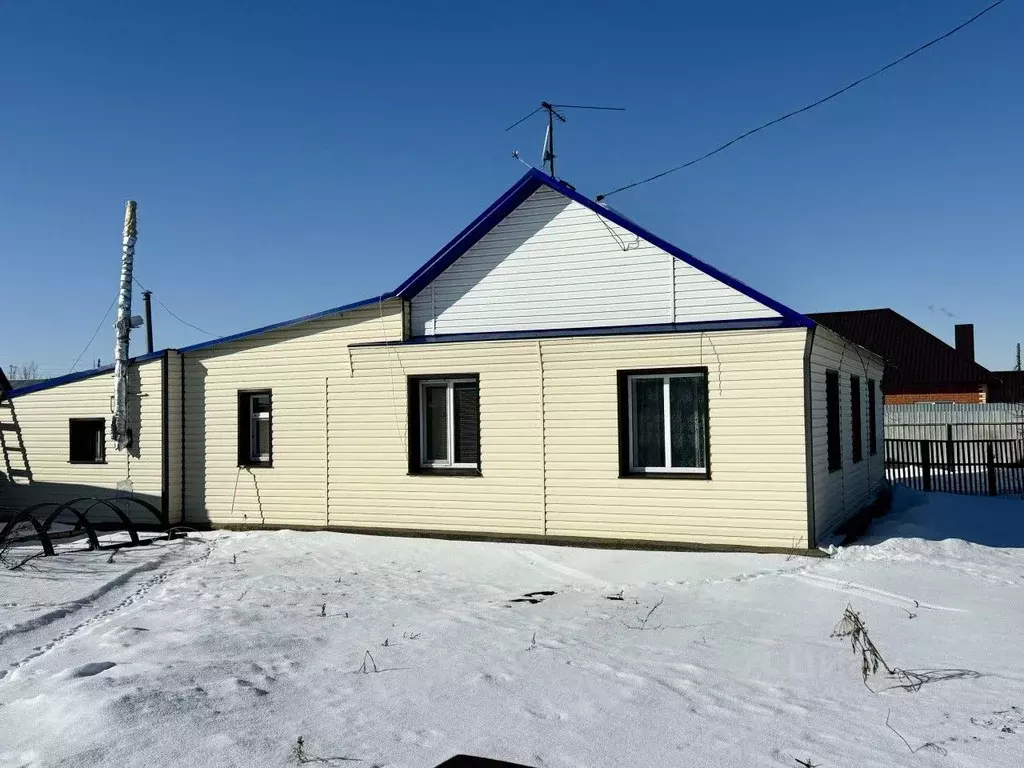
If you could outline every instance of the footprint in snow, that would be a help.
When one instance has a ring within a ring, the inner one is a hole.
[[[240,687],[251,688],[257,696],[265,696],[269,694],[269,691],[255,686],[252,682],[242,679],[237,679],[236,682]]]
[[[70,677],[75,678],[83,678],[97,675],[116,666],[116,663],[108,661],[98,662],[88,663],[75,668],[70,671]]]

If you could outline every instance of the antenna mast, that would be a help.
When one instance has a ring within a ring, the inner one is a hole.
[[[543,110],[547,112],[547,126],[542,153],[542,166],[546,166],[550,176],[555,179],[554,127],[556,119],[561,122],[566,122],[566,118],[557,110],[562,109],[584,109],[608,111],[625,111],[625,108],[582,105],[553,104],[542,100],[539,107],[529,114],[506,128],[506,132],[517,126],[535,114]],[[513,156],[519,158],[518,152],[513,152]]]

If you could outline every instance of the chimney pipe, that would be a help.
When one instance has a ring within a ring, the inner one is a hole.
[[[151,354],[154,350],[151,303],[152,291],[146,290],[142,293],[144,304],[144,313],[146,329],[147,353]]]
[[[975,358],[974,329],[973,324],[957,324],[955,327],[955,347],[958,353],[973,362]]]
[[[137,234],[136,215],[136,201],[126,201],[122,246],[121,272],[119,288],[117,320],[115,324],[116,335],[115,354],[115,380],[114,409],[111,432],[116,441],[117,450],[124,450],[131,444],[131,435],[128,423],[127,390],[128,384],[129,338],[132,325],[131,314],[132,278],[134,254]]]

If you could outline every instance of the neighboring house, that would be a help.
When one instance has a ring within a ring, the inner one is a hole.
[[[357,303],[208,342],[137,358],[130,367],[130,421],[137,429],[132,450],[118,454],[109,438],[111,369],[88,371],[13,392],[35,482],[16,486],[24,504],[62,485],[115,489],[130,474],[134,491],[156,501],[169,523],[222,526],[277,526],[458,535],[508,536],[545,541],[637,541],[789,548],[813,546],[849,517],[873,502],[884,483],[880,389],[883,359],[644,230],[634,222],[533,169],[395,290]]]
[[[0,367],[0,399],[2,399],[4,394],[8,391],[13,388],[11,383],[3,371],[2,367]]]
[[[988,402],[1001,403],[1024,403],[1024,371],[1011,370],[1009,371],[993,371],[992,375],[994,380],[990,387]]]
[[[972,324],[955,325],[956,349],[891,309],[874,309],[842,312],[810,313],[809,318],[879,355],[887,362],[883,388],[886,404],[941,403],[985,403],[992,376],[990,372],[974,361],[974,329]]]

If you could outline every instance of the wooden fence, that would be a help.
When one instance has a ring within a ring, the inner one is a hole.
[[[885,443],[885,468],[887,480],[894,484],[903,484],[918,490],[977,495],[999,495],[1024,496],[1024,440],[923,440],[886,438]]]

